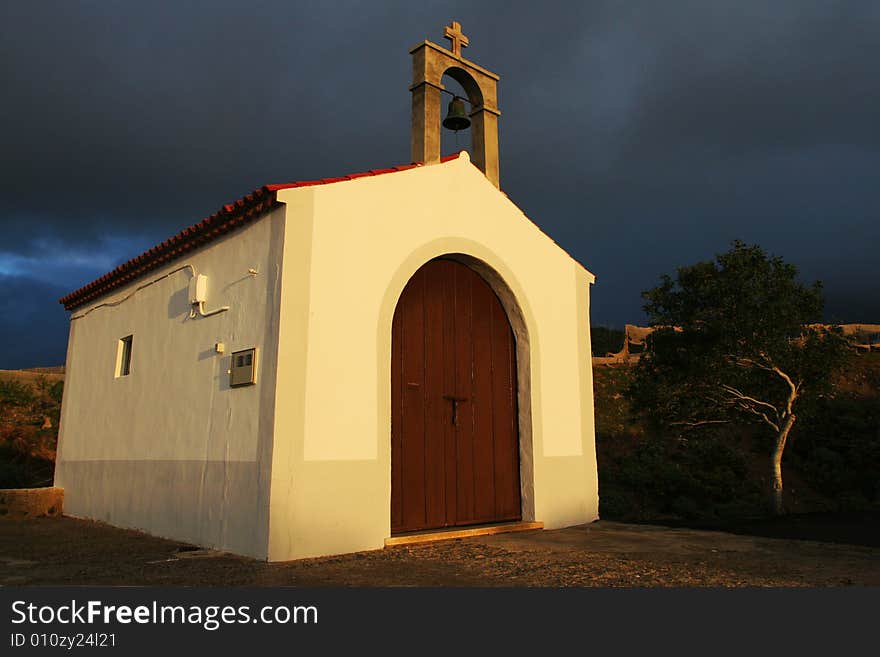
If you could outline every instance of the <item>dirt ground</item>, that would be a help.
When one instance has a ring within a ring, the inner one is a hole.
[[[722,587],[767,586],[880,586],[880,546],[800,540],[604,521],[562,530],[513,533],[388,548],[383,550],[273,564],[190,546],[94,522],[63,518],[0,521],[0,585],[315,586],[699,586]]]

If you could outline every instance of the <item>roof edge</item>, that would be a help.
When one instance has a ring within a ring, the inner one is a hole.
[[[73,310],[104,295],[114,289],[128,283],[165,264],[176,260],[194,249],[250,222],[278,206],[275,192],[264,186],[233,202],[223,206],[216,212],[119,266],[95,280],[59,299],[59,303],[63,304],[66,310]]]
[[[341,177],[265,185],[237,200],[223,206],[215,213],[126,262],[100,277],[59,299],[66,310],[73,310],[99,298],[115,289],[131,282],[161,266],[176,260],[195,249],[251,222],[281,205],[277,197],[277,191],[289,189],[322,185],[409,170],[426,165],[423,162],[350,174]],[[444,163],[467,155],[464,150],[442,158],[439,162]]]

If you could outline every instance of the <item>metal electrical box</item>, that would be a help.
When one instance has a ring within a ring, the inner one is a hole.
[[[257,348],[251,348],[249,349],[233,352],[231,356],[230,381],[230,386],[233,387],[256,384],[257,366]]]
[[[191,304],[199,303],[203,303],[207,301],[207,276],[199,274],[191,279],[189,285],[189,300]]]

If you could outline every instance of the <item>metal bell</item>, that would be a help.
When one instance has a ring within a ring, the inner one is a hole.
[[[445,128],[456,131],[470,128],[471,122],[466,112],[464,100],[456,96],[449,104],[447,116],[443,119],[442,124]]]

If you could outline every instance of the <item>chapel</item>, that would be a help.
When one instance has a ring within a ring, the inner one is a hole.
[[[344,553],[458,533],[562,528],[599,518],[590,337],[590,289],[596,278],[536,226],[500,188],[497,75],[462,56],[469,41],[455,21],[445,31],[449,49],[426,40],[413,47],[411,164],[324,179],[265,185],[61,299],[71,318],[55,484],[65,490],[65,513],[271,561]],[[440,140],[443,128],[470,129],[471,149],[441,159]],[[444,75],[460,83],[466,98],[447,92]],[[455,196],[459,208],[451,214],[445,199]]]

